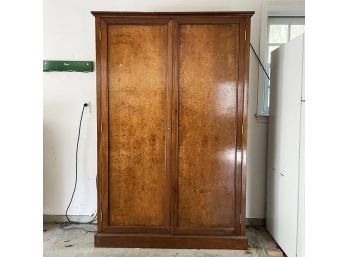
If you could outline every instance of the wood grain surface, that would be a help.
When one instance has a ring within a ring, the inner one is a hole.
[[[239,40],[239,24],[192,25],[179,25],[178,65],[179,69],[178,104],[179,108],[178,121],[178,217],[178,226],[184,228],[235,228],[235,176],[236,154],[237,110],[238,54]]]
[[[109,224],[116,226],[124,225],[129,226],[164,226],[166,221],[166,183],[165,150],[166,94],[167,76],[167,27],[163,25],[113,25],[108,27],[108,68],[109,90]]]
[[[101,247],[145,247],[247,249],[248,244],[245,236],[245,199],[247,123],[247,100],[250,30],[250,19],[253,12],[201,12],[181,13],[93,12],[96,19],[96,48],[98,133],[98,232],[95,237],[95,245]]]

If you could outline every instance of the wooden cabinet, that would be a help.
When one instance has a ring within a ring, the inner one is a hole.
[[[253,12],[185,13],[131,13],[93,12],[96,22],[98,127],[98,231],[95,237],[95,245],[103,247],[208,248],[246,249],[245,220],[246,133],[248,76],[250,21]]]

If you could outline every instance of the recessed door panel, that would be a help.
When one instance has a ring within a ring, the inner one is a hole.
[[[237,114],[239,47],[240,33],[239,24],[179,24],[178,29],[178,143],[178,152],[177,179],[178,183],[177,210],[177,230],[186,233],[192,233],[200,231],[223,231],[230,233],[234,230],[236,221],[236,166],[237,134]]]
[[[148,227],[163,227],[169,225],[169,201],[167,191],[166,154],[167,86],[168,36],[168,29],[166,24],[126,25],[116,24],[108,25],[108,101],[109,135],[108,205],[109,211],[108,216],[109,226]]]

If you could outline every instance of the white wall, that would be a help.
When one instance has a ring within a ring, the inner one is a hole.
[[[52,72],[43,74],[44,83],[44,214],[63,215],[69,201],[74,181],[74,161],[78,123],[83,100],[90,100],[92,105],[92,112],[85,115],[82,128],[79,161],[79,177],[78,190],[70,210],[70,214],[81,215],[90,215],[96,211],[96,191],[95,186],[97,146],[96,141],[96,106],[95,73],[58,73]],[[146,1],[132,0],[94,0],[44,0],[44,59],[59,60],[95,60],[95,42],[94,17],[90,14],[91,10],[110,11],[245,11],[251,10],[256,12],[252,18],[251,41],[255,48],[259,49],[260,15],[262,0],[240,0],[236,1],[226,0],[203,1],[193,0],[150,0]],[[265,212],[267,123],[257,123],[255,115],[257,103],[258,66],[255,56],[251,53],[250,72],[248,147],[247,200],[247,208],[246,213],[248,218],[265,218]]]

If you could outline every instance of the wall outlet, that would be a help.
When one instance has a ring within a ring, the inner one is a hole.
[[[85,107],[85,113],[91,113],[91,101],[89,100],[85,100],[84,99],[83,104],[87,103],[88,105],[89,106]]]

